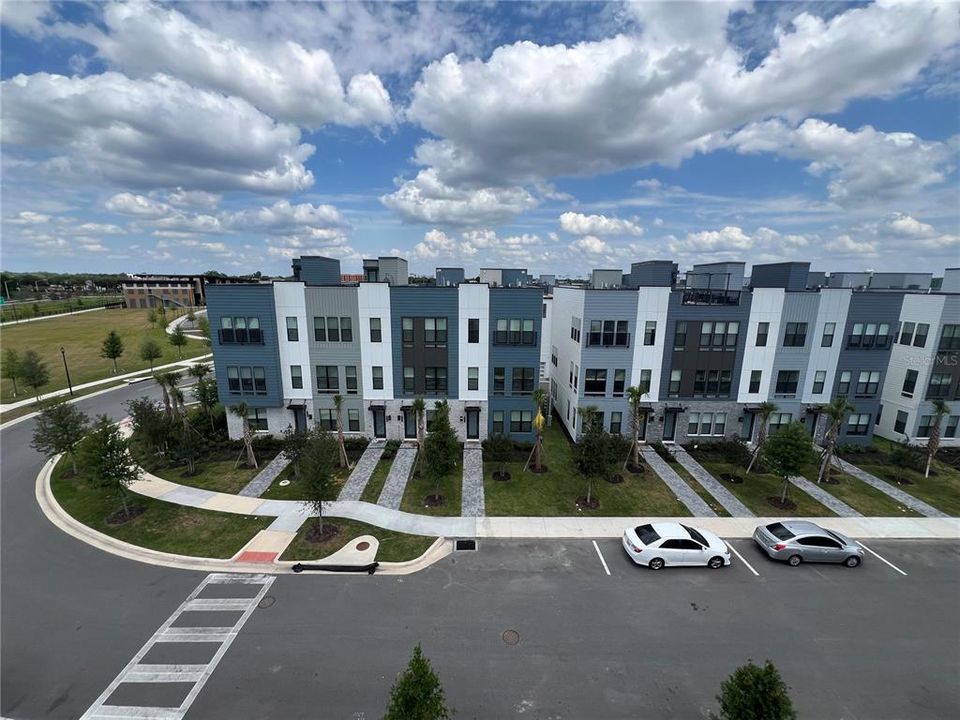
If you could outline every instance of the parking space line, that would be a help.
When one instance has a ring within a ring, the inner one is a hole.
[[[610,571],[599,547],[595,539],[593,545],[596,551],[605,571],[608,576],[612,574]]]
[[[731,544],[725,543],[730,550],[739,558],[754,575],[759,577],[759,574]]]
[[[857,541],[857,544],[896,571],[902,575],[907,576],[908,574],[872,550],[865,545],[861,542]]]

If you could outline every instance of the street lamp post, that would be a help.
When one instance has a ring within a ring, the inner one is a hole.
[[[63,360],[69,391],[70,396],[75,396],[73,391],[66,359],[65,354],[65,348],[61,345],[60,350]]]

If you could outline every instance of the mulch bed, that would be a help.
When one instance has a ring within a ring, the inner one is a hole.
[[[725,473],[721,475],[721,480],[734,484],[741,484],[745,481],[742,476],[735,474]]]
[[[122,525],[138,517],[146,511],[146,506],[128,506],[128,512],[124,512],[122,509],[112,514],[106,518],[106,524],[113,527]]]
[[[630,473],[636,475],[645,473],[644,465],[638,465],[628,464],[625,469]]]
[[[339,527],[329,522],[325,522],[321,531],[317,524],[313,523],[307,533],[305,538],[308,543],[317,544],[321,544],[335,537],[340,531]]]
[[[613,474],[609,475],[605,478],[608,483],[615,484],[619,484],[624,482],[624,477],[620,474]]]
[[[600,502],[598,498],[592,497],[588,503],[586,496],[577,499],[576,504],[581,508],[589,509],[591,510],[599,508]]]
[[[796,503],[789,499],[789,498],[782,502],[780,497],[772,496],[767,498],[767,502],[774,507],[783,510],[795,510],[797,507]]]
[[[437,507],[441,506],[445,504],[445,496],[441,495],[429,495],[424,498],[424,502],[425,506],[430,507]]]
[[[499,471],[494,471],[492,475],[493,479],[497,481],[507,481],[511,479],[511,475],[507,470],[502,473]]]
[[[548,465],[543,464],[539,470],[537,469],[531,464],[529,467],[530,471],[536,474],[541,474],[545,473],[549,471]]]

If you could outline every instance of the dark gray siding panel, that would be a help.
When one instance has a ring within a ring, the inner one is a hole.
[[[751,286],[757,288],[783,288],[789,290],[803,290],[807,287],[810,263],[800,262],[787,262],[756,265],[752,267]]]
[[[245,284],[227,285],[207,285],[207,306],[215,365],[215,372],[220,400],[227,406],[242,401],[251,407],[280,407],[283,402],[277,327],[273,291],[273,286],[269,284]],[[259,318],[263,339],[263,345],[236,345],[219,343],[219,331],[222,316],[255,316]],[[228,388],[226,366],[260,366],[264,368],[267,390],[267,395],[231,395]]]
[[[533,412],[534,406],[530,395],[511,396],[512,368],[533,368],[534,388],[539,385],[540,341],[542,337],[542,316],[543,294],[540,288],[516,288],[496,287],[489,290],[489,314],[490,324],[487,330],[490,335],[488,377],[489,398],[488,431],[492,433],[493,411],[504,411],[505,432],[520,440],[532,440],[533,433],[509,433],[510,410],[525,410]],[[533,319],[537,342],[533,345],[516,345],[494,344],[493,339],[497,319]],[[505,395],[493,395],[493,371],[495,367],[505,367]]]
[[[339,285],[341,280],[340,261],[336,259],[316,256],[300,257],[300,280],[309,285]]]

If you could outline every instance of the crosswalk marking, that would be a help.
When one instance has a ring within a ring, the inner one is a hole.
[[[207,576],[172,615],[158,629],[84,714],[80,720],[90,720],[112,718],[129,718],[135,720],[180,720],[191,706],[207,680],[275,579],[272,575],[235,575],[216,573]],[[106,705],[106,701],[122,683],[192,683],[193,687],[178,707],[161,707]],[[189,642],[218,643],[219,647],[209,662],[202,664],[153,664],[140,662],[155,643],[185,643]],[[198,611],[242,612],[241,617],[232,625],[205,627],[173,627],[173,623],[184,613]],[[210,584],[222,585],[237,584],[255,584],[261,587],[253,598],[198,598],[202,591]]]

